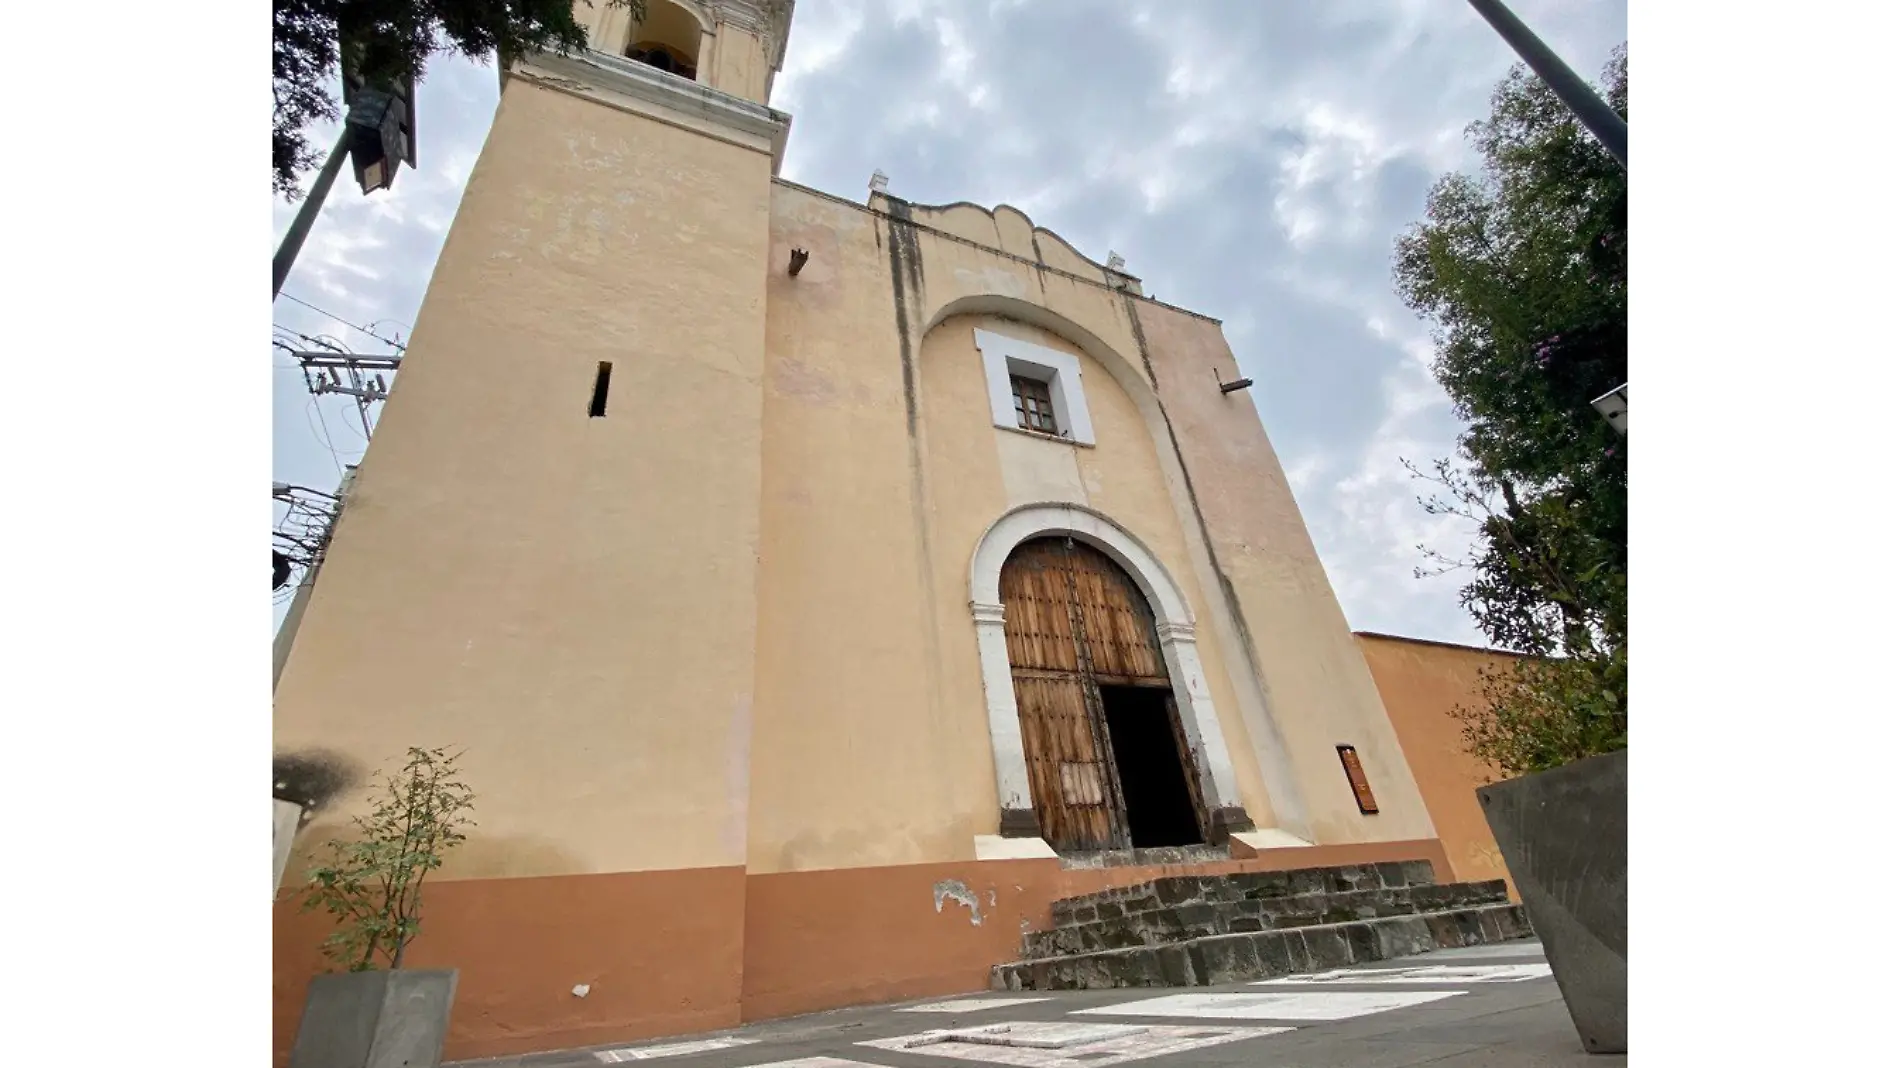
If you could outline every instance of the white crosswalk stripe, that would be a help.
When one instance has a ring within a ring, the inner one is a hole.
[[[1263,994],[1231,993],[1179,994],[1081,1010],[1074,1015],[1090,1015],[1305,1021],[1333,1021],[1418,1005],[1457,996],[1463,991],[1385,991],[1375,992],[1311,991]]]
[[[1041,997],[975,997],[934,1002],[900,1008],[896,1011],[907,1012],[952,1013],[983,1011],[998,1008],[1046,1001],[1051,999]]]
[[[1284,1027],[1209,1027],[1078,1024],[1054,1022],[1009,1022],[957,1030],[944,1030],[863,1042],[858,1045],[884,1050],[1006,1065],[1016,1068],[1101,1068],[1248,1039],[1268,1036],[1292,1030]]]

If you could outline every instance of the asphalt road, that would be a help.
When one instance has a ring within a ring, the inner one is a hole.
[[[1057,992],[986,993],[835,1011],[717,1032],[608,1047],[459,1063],[459,1068],[575,1068],[653,1062],[653,1068],[957,1068],[960,1063],[1028,1068],[1105,1068],[1134,1062],[1147,1067],[1271,1068],[1546,1068],[1550,1066],[1621,1068],[1627,1058],[1584,1053],[1536,941],[1525,941],[1433,953],[1315,976],[1206,988]]]

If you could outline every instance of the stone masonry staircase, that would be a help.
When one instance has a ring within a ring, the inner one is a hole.
[[[1309,972],[1455,947],[1525,938],[1532,933],[1522,908],[1509,902],[1505,882],[1436,884],[1429,862],[1412,861],[1270,872],[1168,877],[1053,903],[1054,928],[1025,934],[1021,960],[993,968],[991,986],[998,990],[1048,990],[1201,986]]]

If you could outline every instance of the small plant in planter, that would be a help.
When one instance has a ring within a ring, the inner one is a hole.
[[[456,752],[411,747],[399,773],[378,773],[368,813],[352,819],[353,835],[327,842],[320,863],[311,870],[305,889],[304,910],[327,912],[337,923],[322,947],[332,972],[313,981],[291,1057],[291,1068],[351,1068],[370,1063],[439,1064],[456,982],[457,972],[404,970],[404,953],[421,928],[424,881],[472,829],[473,790],[459,778]],[[383,1017],[401,1014],[403,1026],[388,1026]],[[403,1050],[384,1049],[379,1043],[404,1042]]]

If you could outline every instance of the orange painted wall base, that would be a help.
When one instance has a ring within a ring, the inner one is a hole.
[[[985,990],[992,966],[1018,958],[1022,931],[1048,926],[1052,901],[1172,874],[1210,874],[1425,859],[1445,882],[1453,870],[1437,840],[1272,850],[1247,858],[1189,867],[1062,868],[1055,860],[995,861],[747,875],[740,867],[598,875],[447,881],[431,886],[422,932],[404,960],[416,968],[453,967],[461,972],[446,1055],[450,1059],[512,1055],[720,1029],[751,1021],[849,1006]],[[328,928],[326,917],[302,913],[288,891],[275,906],[274,1045],[276,1064],[286,1065],[310,977],[323,969],[318,947]]]

